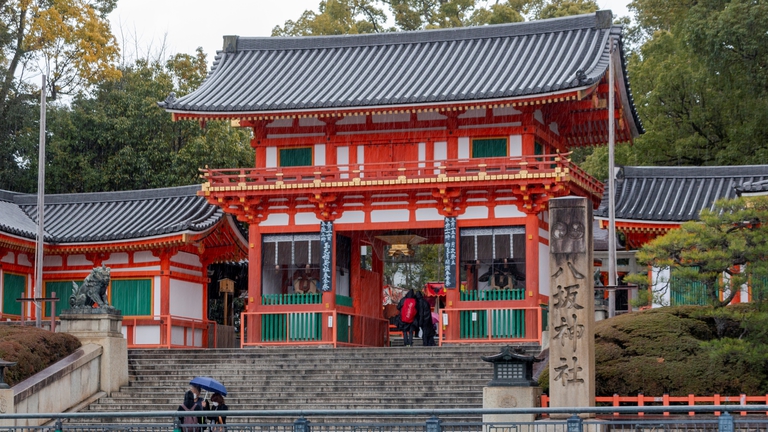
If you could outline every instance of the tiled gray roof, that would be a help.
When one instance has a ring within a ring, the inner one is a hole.
[[[622,167],[617,175],[616,186],[616,219],[656,222],[670,222],[675,223],[698,219],[700,211],[706,208],[711,209],[715,201],[722,198],[736,198],[736,188],[748,182],[758,182],[768,180],[768,165],[749,166],[665,167]],[[608,191],[606,182],[604,198],[595,214],[596,217],[608,218]]]
[[[0,190],[0,232],[4,232],[10,234],[30,239],[35,239],[37,231],[37,224],[28,217],[14,201],[15,197],[21,196],[21,194]],[[44,232],[44,240],[50,240],[50,236]]]
[[[743,194],[751,195],[752,194],[759,194],[768,193],[768,180],[762,180],[756,181],[745,182],[735,188],[736,194],[740,196]]]
[[[45,215],[46,241],[53,243],[73,243],[124,240],[170,234],[186,231],[203,231],[217,223],[223,216],[222,210],[196,195],[201,185],[133,191],[47,195],[45,201]],[[12,200],[0,201],[0,215],[4,223],[0,226],[0,230],[30,238],[35,238],[37,219],[37,195],[4,193],[0,198],[11,196]],[[16,216],[12,220],[7,216]]]
[[[592,14],[520,23],[436,30],[336,36],[248,38],[232,39],[232,48],[219,51],[209,76],[196,91],[180,98],[170,97],[159,105],[173,112],[224,113],[248,113],[331,108],[347,108],[498,99],[542,94],[585,87],[601,80],[608,68],[610,34],[620,41],[621,27],[611,25],[611,11],[599,11]],[[638,131],[643,129],[634,110],[628,83],[625,78],[625,87]]]

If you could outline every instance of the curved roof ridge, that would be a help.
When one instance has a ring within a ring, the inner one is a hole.
[[[734,176],[741,177],[751,175],[768,175],[768,165],[740,165],[732,166],[727,166],[622,166],[619,177],[627,178],[642,177],[646,178],[651,177],[686,178],[708,178],[728,176],[729,177]]]
[[[58,194],[46,194],[45,199],[45,204],[77,204],[98,202],[129,201],[183,197],[196,195],[197,191],[201,190],[201,185],[194,185],[149,189],[121,191],[96,192],[82,193]],[[33,194],[19,194],[14,196],[14,202],[20,206],[37,205],[37,195]]]
[[[588,28],[606,28],[603,15],[611,11],[598,11],[593,13],[540,20],[501,24],[424,30],[362,34],[352,34],[321,36],[257,37],[237,37],[236,51],[266,50],[327,49],[361,46],[414,44],[463,40],[510,37],[576,30]]]

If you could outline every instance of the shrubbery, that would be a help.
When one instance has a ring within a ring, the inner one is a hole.
[[[598,322],[595,330],[596,396],[645,394],[651,396],[659,396],[665,393],[675,396],[692,394],[703,395],[721,394],[726,395],[750,394],[757,395],[768,393],[768,314],[754,304],[741,304],[722,308],[716,308],[694,306],[662,308],[622,315]],[[539,380],[543,387],[548,387],[548,375],[545,371]]]
[[[72,353],[80,347],[81,343],[76,337],[62,333],[52,333],[46,330],[33,327],[9,326],[0,326],[0,358],[7,361],[17,362],[16,366],[6,369],[5,381],[12,386],[42,370]]]

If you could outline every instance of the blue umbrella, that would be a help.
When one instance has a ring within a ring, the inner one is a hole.
[[[208,377],[196,377],[191,380],[189,384],[198,386],[205,390],[216,393],[219,393],[226,397],[227,391],[224,385],[218,381],[212,378]]]

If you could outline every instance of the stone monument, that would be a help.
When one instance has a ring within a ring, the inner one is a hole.
[[[110,278],[110,270],[107,266],[95,267],[79,287],[73,281],[73,294],[69,297],[70,309],[62,311],[60,315],[61,323],[60,331],[71,334],[79,339],[83,345],[90,344],[100,345],[103,349],[100,374],[101,390],[109,394],[118,390],[122,385],[128,385],[127,342],[122,333],[122,316],[121,311],[108,304],[107,294]]]
[[[551,290],[549,304],[550,339],[549,343],[550,407],[590,407],[595,405],[594,311],[592,209],[590,201],[585,198],[569,196],[549,200],[550,260]]]
[[[483,408],[531,408],[540,406],[541,390],[537,382],[533,380],[533,363],[541,360],[531,356],[527,356],[523,348],[506,346],[502,348],[501,352],[492,356],[482,356],[481,359],[494,365],[494,378],[483,389]],[[533,422],[536,418],[536,414],[483,414],[483,423],[493,423],[495,427],[489,428],[487,424],[483,430],[503,431],[510,429],[499,425],[505,423]]]

